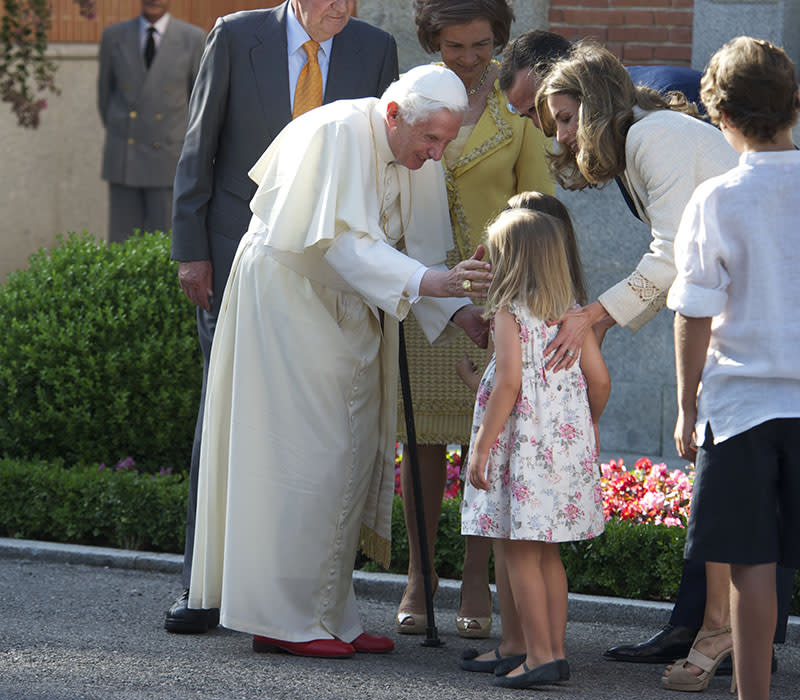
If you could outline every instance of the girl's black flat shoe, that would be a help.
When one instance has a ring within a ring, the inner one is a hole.
[[[494,669],[494,674],[497,676],[501,676],[505,675],[525,661],[526,657],[526,652],[521,654],[505,657],[498,661]]]
[[[501,657],[498,647],[494,649],[495,658],[487,660],[477,660],[476,657],[480,655],[480,651],[474,648],[468,648],[463,651],[459,665],[462,670],[474,672],[497,673],[497,667],[501,664],[506,664],[506,673],[517,666],[526,658],[525,654],[516,655],[508,657]]]
[[[544,685],[551,685],[559,683],[562,679],[559,661],[552,661],[531,669],[523,662],[524,673],[514,676],[496,676],[493,681],[493,685],[503,687],[517,689],[524,689]]]

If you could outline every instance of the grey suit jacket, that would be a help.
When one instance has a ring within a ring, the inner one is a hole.
[[[171,17],[149,71],[145,67],[139,36],[139,17],[109,26],[103,32],[100,45],[98,85],[98,107],[106,132],[102,177],[110,182],[135,187],[171,187],[186,131],[189,98],[198,70],[206,33],[200,28]]]
[[[229,272],[231,251],[247,229],[251,215],[249,203],[257,187],[248,177],[248,171],[291,118],[286,31],[286,3],[272,9],[240,12],[220,18],[209,35],[191,100],[188,130],[175,179],[174,194],[172,258],[181,261],[212,260],[215,296],[219,299]],[[380,95],[398,74],[396,43],[391,35],[353,17],[341,32],[334,37],[324,98],[324,102]]]

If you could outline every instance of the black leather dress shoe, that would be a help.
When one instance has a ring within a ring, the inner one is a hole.
[[[671,663],[679,658],[686,657],[697,633],[696,629],[668,624],[654,636],[646,641],[635,645],[614,647],[604,652],[604,657],[616,661],[640,663]]]
[[[189,590],[187,588],[176,600],[167,612],[165,617],[164,628],[169,632],[175,633],[192,634],[204,633],[216,627],[219,623],[219,608],[205,609],[194,609],[188,607]]]

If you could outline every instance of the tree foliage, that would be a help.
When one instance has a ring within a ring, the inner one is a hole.
[[[51,26],[52,6],[49,0],[3,0],[3,15],[0,24],[0,98],[10,104],[20,126],[28,128],[37,128],[40,122],[40,113],[48,104],[41,95],[45,92],[60,94],[55,82],[56,65],[46,54],[48,43],[47,33]],[[95,0],[74,0],[79,5],[81,16],[91,20],[95,15]]]

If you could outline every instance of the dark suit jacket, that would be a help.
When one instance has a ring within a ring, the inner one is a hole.
[[[635,84],[649,87],[661,93],[677,90],[683,93],[689,101],[696,103],[701,114],[706,113],[699,97],[701,72],[687,67],[664,65],[636,65],[626,67]]]
[[[98,109],[106,131],[102,177],[112,183],[135,187],[171,187],[186,131],[189,100],[203,50],[205,31],[171,16],[149,71],[145,67],[139,34],[139,17],[106,27],[102,35],[99,54],[98,92]]]
[[[215,300],[220,300],[229,271],[231,242],[235,245],[247,229],[251,215],[249,204],[257,185],[248,178],[248,171],[291,118],[286,31],[286,2],[274,9],[239,12],[219,19],[209,35],[191,100],[188,130],[175,178],[174,193],[172,258],[181,261],[212,260]],[[324,98],[326,103],[338,100],[380,95],[397,76],[398,67],[395,41],[390,34],[352,17],[345,28],[334,37]],[[213,243],[217,237],[228,238],[227,242]],[[216,253],[225,249],[229,254]]]

